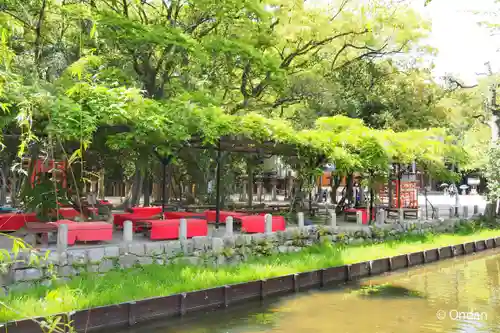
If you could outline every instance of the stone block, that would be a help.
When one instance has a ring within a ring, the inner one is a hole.
[[[181,241],[181,246],[183,251],[185,255],[189,255],[193,253],[194,251],[194,243],[192,239],[187,239],[183,241]]]
[[[212,249],[215,253],[219,253],[223,250],[224,246],[224,243],[222,238],[214,238],[216,237],[212,238]]]
[[[137,264],[138,262],[138,257],[134,255],[130,254],[121,255],[118,262],[121,268],[130,268]]]
[[[16,283],[22,281],[24,281],[24,271],[23,269],[13,270],[13,282]]]
[[[119,246],[119,253],[120,257],[122,255],[128,254],[130,251],[130,243],[121,243]]]
[[[266,235],[261,233],[257,233],[259,234],[253,234],[251,235],[252,243],[259,243],[266,239]]]
[[[49,251],[48,255],[46,255],[46,257],[40,261],[40,266],[45,267],[51,265],[59,266],[63,266],[68,264],[68,258],[67,253],[59,254],[56,252]]]
[[[137,243],[133,243],[129,245],[129,249],[128,253],[131,254],[138,256],[144,256],[145,254],[145,244]]]
[[[68,254],[68,264],[71,265],[82,265],[87,263],[88,259],[86,250],[70,250],[72,251],[68,251],[67,256]]]
[[[235,246],[239,247],[244,246],[250,245],[251,243],[251,237],[250,235],[238,234],[240,235],[236,235],[234,241]]]
[[[160,256],[164,254],[165,252],[165,244],[161,243],[146,243],[145,246],[145,255],[153,257],[154,256]]]
[[[325,236],[320,236],[320,242],[333,242],[333,235],[323,235]]]
[[[193,243],[195,252],[196,251],[200,250],[201,251],[207,251],[211,249],[211,238],[206,236],[202,236],[198,237],[193,237],[192,239]]]
[[[265,235],[265,239],[270,242],[277,243],[279,241],[278,236],[276,233],[266,233]]]
[[[98,270],[101,273],[103,273],[111,270],[115,268],[113,260],[108,259],[104,259],[99,263]]]
[[[100,264],[89,264],[87,267],[86,272],[92,273],[96,274],[94,273],[100,273],[99,267],[100,269]]]
[[[120,253],[120,247],[118,246],[106,246],[104,249],[105,253],[105,257],[109,258],[114,257],[119,257]]]
[[[179,255],[179,253],[182,253],[182,247],[180,241],[170,241],[165,244],[165,252],[168,257],[173,257]]]
[[[58,276],[63,277],[71,277],[77,275],[77,270],[71,266],[60,266],[58,270]]]
[[[0,286],[6,286],[12,284],[14,281],[14,270],[10,269],[6,270],[8,271],[4,271],[0,272]]]
[[[223,236],[224,247],[235,247],[236,243],[236,237],[234,236],[225,236],[224,238]]]
[[[10,291],[24,291],[30,289],[34,287],[34,283],[30,282],[19,282],[9,287]]]
[[[287,253],[289,249],[287,246],[281,245],[283,246],[278,246],[278,251],[281,253]]]
[[[105,249],[101,247],[99,248],[95,248],[89,249],[87,253],[89,263],[97,263],[103,260],[103,259],[105,255]]]
[[[141,265],[150,265],[154,263],[153,257],[145,256],[143,257],[138,257],[138,263]]]
[[[174,259],[173,262],[176,264],[187,265],[191,265],[196,266],[202,264],[202,260],[198,257],[191,256],[189,257],[182,257]]]
[[[153,264],[162,265],[166,265],[168,261],[167,262],[166,258],[161,258],[157,257],[153,259]]]
[[[352,245],[360,245],[364,243],[365,243],[365,239],[363,238],[357,238],[350,240],[349,244],[350,243]]]
[[[288,228],[284,231],[284,235],[286,239],[287,240],[293,240],[298,231],[297,232],[297,228]]]
[[[47,279],[42,281],[41,280],[40,284],[45,287],[51,287],[54,283],[52,279]]]

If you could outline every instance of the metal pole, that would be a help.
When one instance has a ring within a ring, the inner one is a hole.
[[[219,227],[220,221],[220,187],[221,167],[221,154],[220,139],[218,143],[217,160],[216,181],[216,207],[215,226],[217,230]]]
[[[165,214],[166,198],[166,170],[168,163],[162,163],[163,171],[163,175],[162,194],[162,214],[161,219],[164,219]]]
[[[402,208],[401,205],[401,183],[402,175],[401,170],[401,166],[398,162],[397,167],[397,201],[398,209]]]

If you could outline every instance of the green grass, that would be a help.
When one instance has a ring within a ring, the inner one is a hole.
[[[63,285],[48,287],[38,286],[25,291],[14,292],[0,299],[1,302],[18,311],[12,311],[0,305],[0,322],[30,317],[40,316],[152,297],[161,296],[219,286],[275,277],[284,275],[371,260],[445,246],[454,245],[476,240],[481,240],[500,236],[500,229],[477,228],[473,226],[463,228],[454,234],[444,234],[408,235],[398,240],[375,245],[342,246],[327,244],[313,246],[300,252],[256,258],[235,266],[225,266],[218,269],[210,267],[198,267],[182,265],[153,265],[121,270],[111,271],[100,277],[89,275],[77,277]]]

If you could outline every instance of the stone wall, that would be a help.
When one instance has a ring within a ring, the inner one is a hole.
[[[366,226],[338,227],[316,226],[289,228],[283,232],[250,235],[242,234],[223,238],[197,237],[183,241],[170,241],[150,243],[132,243],[117,245],[99,246],[83,249],[69,249],[61,254],[54,252],[39,253],[26,251],[21,253],[8,264],[4,264],[4,270],[0,274],[0,285],[4,292],[14,288],[25,288],[37,283],[48,285],[55,279],[63,279],[86,273],[103,273],[113,269],[129,268],[135,265],[182,263],[197,265],[214,265],[235,264],[245,260],[251,256],[264,256],[272,254],[299,251],[303,248],[319,242],[328,242],[350,244],[373,243],[394,239],[406,233],[420,234],[428,231],[441,232],[452,232],[457,223],[468,223],[460,220],[446,220],[448,221],[420,222],[397,224],[388,224],[381,226]]]

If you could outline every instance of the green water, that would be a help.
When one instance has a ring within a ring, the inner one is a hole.
[[[265,303],[247,303],[242,308],[206,313],[198,313],[182,319],[175,318],[143,326],[139,326],[119,333],[137,332],[160,333],[291,333],[334,333],[380,333],[481,332],[500,332],[500,252],[482,254],[458,258],[376,278],[363,280],[355,284],[332,290],[312,291],[278,299]]]

